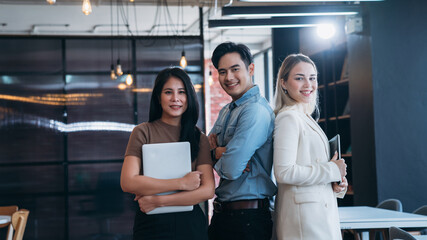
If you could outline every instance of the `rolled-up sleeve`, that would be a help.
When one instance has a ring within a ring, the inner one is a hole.
[[[225,147],[226,149],[222,156],[215,165],[215,169],[222,179],[223,178],[229,180],[235,180],[241,176],[247,164],[257,149],[259,149],[267,140],[269,136],[269,129],[272,123],[269,111],[265,108],[258,105],[247,107],[247,109],[243,110],[236,125],[233,135]]]

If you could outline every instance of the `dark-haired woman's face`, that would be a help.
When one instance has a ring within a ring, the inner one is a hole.
[[[160,101],[162,109],[162,120],[173,119],[181,119],[182,115],[187,109],[187,95],[184,84],[181,79],[171,76],[164,85],[160,95]]]

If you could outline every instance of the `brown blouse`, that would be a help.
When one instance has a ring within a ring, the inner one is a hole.
[[[133,130],[129,139],[126,151],[125,156],[136,156],[142,160],[142,147],[143,144],[161,143],[174,142],[178,142],[180,134],[180,127],[167,124],[159,119],[153,122],[148,122],[142,123],[136,126]],[[199,148],[199,152],[196,159],[192,164],[192,170],[194,171],[198,165],[204,164],[208,164],[212,165],[212,161],[210,155],[210,148],[207,136],[203,132],[200,136]],[[141,166],[143,165],[141,160]],[[142,174],[142,167],[141,167],[141,172]]]

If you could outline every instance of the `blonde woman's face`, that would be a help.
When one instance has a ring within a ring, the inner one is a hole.
[[[309,63],[304,62],[300,62],[293,67],[289,74],[287,81],[282,81],[282,87],[287,90],[289,96],[297,102],[302,103],[309,103],[315,100],[316,96],[316,93],[318,85],[317,78],[317,74],[313,66]]]

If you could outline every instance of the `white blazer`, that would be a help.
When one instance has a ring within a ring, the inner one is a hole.
[[[338,210],[336,196],[343,197],[346,191],[334,195],[331,183],[339,181],[341,177],[339,169],[335,163],[329,162],[329,145],[327,137],[314,119],[302,111],[301,106],[295,105],[279,113],[275,120],[274,143],[274,172],[278,186],[278,193],[276,199],[275,225],[278,240],[332,240],[341,239]]]

